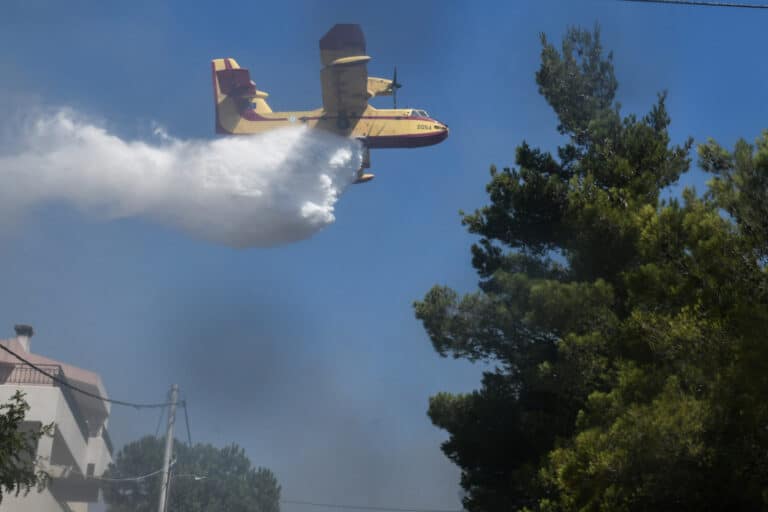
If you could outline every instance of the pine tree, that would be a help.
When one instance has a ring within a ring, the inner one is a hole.
[[[491,169],[488,205],[461,218],[468,231],[481,237],[472,247],[472,263],[479,276],[479,291],[463,296],[445,286],[435,286],[414,307],[439,355],[492,362],[496,369],[485,373],[479,391],[460,395],[442,393],[431,398],[428,412],[434,424],[450,433],[442,451],[461,468],[466,508],[472,512],[522,510],[679,510],[758,509],[768,507],[768,346],[768,303],[765,261],[767,254],[768,134],[759,140],[756,149],[741,141],[732,155],[712,142],[698,148],[702,168],[714,175],[703,197],[687,188],[679,199],[661,200],[659,195],[689,169],[692,140],[672,145],[664,93],[643,118],[621,114],[611,54],[603,51],[598,30],[569,29],[559,50],[542,35],[541,66],[535,77],[540,91],[559,118],[558,131],[568,139],[555,155],[521,142],[514,155],[517,168]]]

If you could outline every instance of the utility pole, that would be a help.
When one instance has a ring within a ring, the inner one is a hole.
[[[170,406],[163,463],[162,481],[159,498],[158,512],[166,512],[170,487],[171,465],[173,446],[176,407],[178,396],[178,385],[174,384],[171,388],[170,395]]]

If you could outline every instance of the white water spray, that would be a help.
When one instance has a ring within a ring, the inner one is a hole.
[[[362,161],[362,150],[356,141],[304,127],[289,128],[252,136],[236,136],[209,141],[200,140],[182,141],[157,132],[161,142],[126,141],[99,127],[81,120],[71,111],[59,111],[47,116],[41,116],[26,124],[17,143],[0,153],[0,220],[16,218],[32,206],[51,201],[65,201],[92,215],[105,219],[135,216],[147,217],[182,229],[195,236],[236,247],[272,246],[305,239],[334,221],[334,205],[353,178]]]

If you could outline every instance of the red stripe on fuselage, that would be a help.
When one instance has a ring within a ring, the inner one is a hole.
[[[370,136],[363,138],[363,143],[368,147],[373,149],[390,148],[410,148],[428,146],[437,144],[446,139],[449,131],[445,130],[444,131],[426,134],[411,134],[391,136]]]
[[[367,147],[372,148],[409,148],[429,146],[437,144],[445,140],[448,135],[448,130],[443,130],[438,132],[396,135],[392,136],[369,136],[360,138]],[[289,120],[284,117],[280,118],[264,117],[253,110],[245,108],[241,110],[241,117],[249,121],[260,122],[267,122],[272,121],[276,122]],[[442,124],[435,120],[430,118],[417,118],[406,116],[361,116],[353,119],[398,119],[419,120],[437,124]],[[338,116],[312,116],[310,117],[300,117],[296,119],[300,121],[331,119],[336,119]]]

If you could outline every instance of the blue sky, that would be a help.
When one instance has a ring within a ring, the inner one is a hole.
[[[249,69],[259,88],[268,92],[273,109],[315,108],[320,102],[318,39],[336,22],[360,22],[367,37],[370,75],[387,76],[398,65],[401,105],[422,108],[451,126],[451,137],[442,145],[414,150],[373,151],[372,158],[376,181],[348,190],[337,205],[337,222],[309,240],[280,248],[236,250],[193,239],[180,232],[140,219],[97,222],[60,203],[39,207],[13,232],[0,235],[0,337],[11,336],[14,322],[35,325],[34,351],[100,372],[112,397],[156,402],[174,381],[189,401],[194,440],[243,445],[255,464],[272,468],[284,485],[284,497],[343,503],[441,508],[458,508],[458,472],[438,451],[445,434],[432,427],[425,413],[429,396],[440,390],[467,391],[477,387],[481,367],[436,356],[410,304],[438,282],[469,292],[476,284],[469,257],[470,238],[459,223],[458,210],[483,206],[489,164],[510,165],[521,140],[552,150],[559,141],[554,114],[539,95],[533,78],[539,62],[539,31],[557,42],[567,26],[601,24],[605,48],[613,50],[623,111],[645,114],[659,91],[666,89],[675,143],[692,135],[698,143],[711,136],[730,147],[741,136],[751,141],[766,127],[768,71],[763,61],[766,12],[635,4],[608,0],[491,2],[426,1],[222,2],[10,2],[0,8],[0,90],[6,98],[73,107],[127,138],[148,138],[155,121],[179,138],[214,138],[209,59],[230,56]],[[114,409],[110,429],[117,445],[155,431],[157,414]],[[682,182],[703,189],[704,177],[694,170]]]

